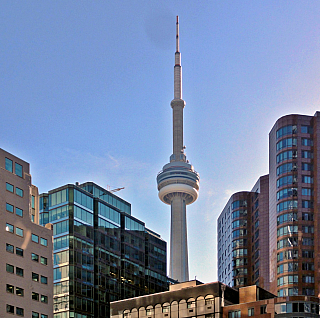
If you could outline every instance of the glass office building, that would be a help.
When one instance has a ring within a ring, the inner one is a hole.
[[[166,261],[166,242],[156,233],[146,228],[144,223],[131,215],[131,204],[96,184],[90,182],[82,184],[69,184],[40,195],[40,224],[53,223],[54,281],[54,318],[65,318],[69,317],[80,318],[107,317],[109,313],[109,302],[113,301],[167,290]]]

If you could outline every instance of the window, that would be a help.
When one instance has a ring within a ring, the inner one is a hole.
[[[32,311],[32,318],[39,318],[39,313],[35,312]]]
[[[239,217],[243,217],[247,215],[247,211],[246,209],[243,209],[239,210],[232,212],[232,219],[238,218]]]
[[[313,183],[313,177],[309,176],[302,176],[302,183],[306,183],[310,184]]]
[[[47,258],[42,256],[41,255],[40,262],[41,264],[46,265],[47,265]]]
[[[233,258],[234,257],[240,257],[246,255],[247,255],[247,249],[236,249],[232,251]]]
[[[65,220],[67,221],[58,222],[60,223],[55,223],[53,226],[53,235],[57,235],[62,233],[70,231],[69,230],[69,220]]]
[[[283,186],[293,184],[297,182],[297,177],[295,176],[289,175],[278,179],[277,182],[277,188],[279,188]]]
[[[302,150],[302,158],[314,159],[313,158],[313,152],[305,150]]]
[[[297,188],[286,188],[277,192],[277,200],[279,200],[290,197],[295,196],[297,196]]]
[[[294,158],[297,158],[297,151],[295,150],[289,150],[291,151],[286,151],[281,153],[277,155],[276,159],[277,163],[279,163],[286,160],[290,160]]]
[[[302,257],[305,258],[314,258],[314,251],[312,250],[302,250]]]
[[[6,223],[6,231],[12,233],[14,232],[14,229],[13,225],[12,225],[8,223]]]
[[[6,190],[13,193],[14,191],[14,186],[8,183],[6,183]]]
[[[48,296],[42,295],[41,296],[41,302],[44,303],[48,303]]]
[[[309,126],[303,125],[301,127],[301,133],[305,133],[312,134],[313,132],[313,128]]]
[[[23,190],[17,187],[16,188],[16,194],[21,197],[23,197]]]
[[[194,308],[195,306],[195,301],[191,301],[187,302],[187,308]]]
[[[35,197],[36,196],[32,195],[31,200],[31,205],[32,209],[35,209]]]
[[[23,297],[24,295],[24,289],[20,288],[21,287],[16,287],[16,295]]]
[[[24,176],[23,175],[23,172],[22,165],[21,165],[17,163],[15,163],[15,174],[20,177]]]
[[[16,247],[16,255],[24,257],[23,256],[23,254],[24,250],[20,248]]]
[[[276,144],[276,150],[278,151],[285,148],[290,147],[296,146],[297,144],[297,138],[285,138],[287,139],[283,139]]]
[[[19,208],[16,207],[16,215],[21,216],[22,218],[23,214],[23,210]]]
[[[313,208],[313,201],[305,200],[303,200],[302,203],[302,208]]]
[[[240,318],[241,316],[241,312],[240,310],[237,310],[233,311],[229,311],[228,314],[228,318]]]
[[[277,139],[283,136],[292,134],[296,134],[297,132],[297,126],[295,125],[289,125],[285,126],[281,128],[276,131],[276,137]]]
[[[312,270],[313,272],[314,268],[314,263],[302,263],[302,270]]]
[[[6,210],[9,212],[13,213],[14,208],[13,205],[12,205],[8,203],[6,203]]]
[[[14,291],[14,286],[9,284],[6,284],[6,290],[8,293],[12,293],[13,295]]]
[[[38,283],[39,279],[39,274],[32,272],[32,279],[33,281],[37,281]]]
[[[283,264],[277,266],[277,274],[282,274],[282,273],[298,271],[298,263],[296,262],[292,262]]]
[[[16,314],[19,316],[24,316],[24,309],[19,307],[16,307]]]
[[[240,227],[246,227],[247,225],[247,220],[242,219],[238,219],[240,220],[233,221],[231,225],[232,229]]]
[[[48,318],[48,315],[44,314],[41,314],[41,318]]]
[[[40,243],[41,245],[46,246],[47,246],[47,239],[41,238]]]
[[[9,273],[14,273],[14,266],[9,264],[6,264],[6,271]]]
[[[302,220],[311,221],[315,220],[314,219],[313,215],[312,213],[308,213],[302,212]]]
[[[41,283],[43,284],[47,284],[47,277],[43,276],[41,276]]]
[[[307,171],[313,171],[313,164],[307,163],[302,163],[301,168],[302,166],[302,170]]]
[[[38,262],[39,260],[39,255],[35,254],[36,253],[31,253],[31,256],[32,260]]]
[[[247,207],[247,201],[245,200],[240,200],[232,202],[231,209],[232,207],[232,211],[233,210],[240,207]]]
[[[288,250],[283,252],[277,253],[277,260],[278,262],[282,262],[283,260],[294,259],[298,259],[298,250]]]
[[[10,172],[12,173],[13,171],[13,161],[7,158],[5,158],[5,169]]]
[[[285,247],[289,247],[298,246],[298,238],[296,237],[285,237],[287,238],[278,241],[277,244],[277,249],[281,249]]]
[[[267,313],[266,308],[267,306],[266,305],[262,305],[261,307],[260,305],[260,314],[266,314]]]
[[[278,213],[282,211],[290,210],[294,209],[298,207],[298,201],[296,200],[288,200],[290,201],[285,201],[277,204],[277,211]]]
[[[312,226],[302,226],[302,232],[305,233],[314,233],[314,227]]]
[[[23,237],[23,229],[16,227],[16,235]]]
[[[313,195],[312,190],[313,189],[307,188],[302,188],[302,195],[306,196],[310,196]]]
[[[7,313],[13,313],[14,315],[14,306],[10,305],[9,306],[7,303],[6,308]]]
[[[24,270],[22,268],[16,267],[16,275],[23,277],[24,275]]]
[[[309,275],[307,276],[302,276],[302,282],[305,283],[314,283],[314,277],[313,275]]]
[[[213,298],[209,298],[205,299],[205,305],[213,305],[214,303],[214,298],[212,297]]]
[[[14,246],[10,244],[6,243],[6,251],[10,253],[14,253]]]
[[[248,308],[248,316],[254,316],[254,308]]]
[[[40,301],[39,300],[39,294],[34,292],[32,292],[32,300]]]
[[[37,235],[33,234],[32,235],[32,241],[36,243],[39,243],[39,237]]]
[[[311,139],[305,138],[301,138],[302,145],[305,146],[313,146],[313,141]]]
[[[288,212],[290,213],[281,214],[281,215],[277,217],[277,225],[284,224],[282,223],[297,221],[298,219],[297,213],[293,212]]]
[[[247,234],[247,230],[245,229],[239,229],[241,230],[236,230],[232,232],[232,238],[234,238],[242,236],[246,236]]]
[[[281,175],[282,174],[297,170],[297,166],[296,163],[292,163],[292,162],[290,163],[286,163],[279,166],[277,168],[276,173],[277,171],[277,176]]]
[[[303,295],[314,296],[315,294],[314,288],[302,288],[302,293]]]

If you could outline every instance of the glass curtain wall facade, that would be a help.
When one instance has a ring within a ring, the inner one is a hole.
[[[157,234],[145,228],[145,224],[131,215],[131,205],[127,202],[108,191],[93,183],[89,182],[84,184],[68,185],[58,188],[40,196],[40,221],[43,225],[49,222],[53,224],[54,246],[54,318],[66,318],[70,317],[81,318],[106,317],[109,315],[109,302],[116,300],[144,295],[153,292],[159,292],[167,289],[166,268],[166,242]]]

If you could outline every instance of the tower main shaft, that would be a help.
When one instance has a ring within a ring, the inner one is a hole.
[[[177,16],[176,29],[176,45],[174,75],[174,98],[171,102],[171,106],[173,111],[173,153],[170,157],[170,163],[166,164],[158,175],[157,180],[159,194],[159,198],[165,203],[171,206],[171,220],[170,243],[170,255],[169,276],[172,278],[181,282],[189,280],[188,257],[187,234],[186,205],[193,203],[198,198],[199,182],[200,179],[198,174],[186,159],[183,143],[183,110],[185,106],[185,102],[182,98],[182,77],[181,56],[179,46],[179,22]]]

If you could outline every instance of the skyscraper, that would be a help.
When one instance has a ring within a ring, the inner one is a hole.
[[[187,233],[186,210],[186,206],[196,201],[198,197],[199,183],[200,177],[186,158],[184,151],[185,147],[183,143],[183,110],[185,106],[185,102],[182,98],[182,77],[181,56],[179,46],[179,22],[177,16],[176,29],[176,45],[174,75],[174,98],[171,102],[171,106],[173,111],[173,153],[170,157],[170,163],[165,165],[157,177],[157,182],[160,200],[165,203],[171,206],[171,221],[170,244],[170,257],[169,276],[174,279],[183,282],[189,280],[188,259]]]
[[[40,223],[44,225],[49,222],[53,224],[53,248],[54,318],[66,318],[70,317],[81,318],[106,318],[109,313],[109,301],[133,297],[167,290],[166,261],[166,242],[157,234],[146,228],[144,223],[131,215],[131,204],[96,184],[92,182],[81,184],[68,184],[40,195]]]
[[[271,281],[263,286],[280,297],[301,295],[310,296],[319,296],[320,292],[319,259],[320,241],[319,235],[314,235],[320,231],[320,196],[319,192],[320,170],[320,112],[316,112],[314,116],[296,115],[287,115],[278,119],[269,134],[269,186],[260,189],[258,196],[259,203],[255,205],[254,188],[245,199],[243,191],[240,198],[238,193],[233,195],[218,220],[219,280],[231,284],[236,287]],[[264,199],[264,209],[261,205],[261,190],[268,199],[268,205]],[[269,278],[265,270],[267,264],[269,268]],[[267,232],[268,240],[260,235]],[[268,249],[264,248],[268,241]],[[226,241],[226,236],[231,238]]]

